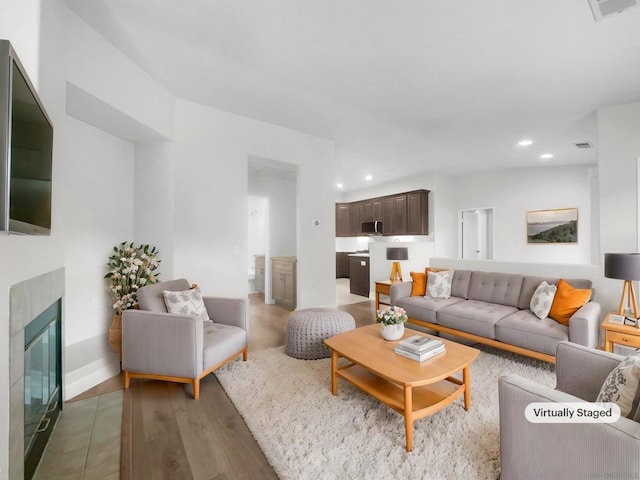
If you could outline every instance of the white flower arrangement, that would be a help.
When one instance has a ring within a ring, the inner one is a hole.
[[[403,308],[395,306],[386,306],[381,308],[377,311],[376,322],[381,323],[385,325],[393,325],[405,323],[408,319],[406,312]]]
[[[112,294],[115,300],[113,307],[119,314],[124,310],[133,308],[137,303],[137,291],[141,286],[157,283],[159,274],[154,273],[161,261],[157,258],[158,253],[155,247],[149,247],[149,245],[142,245],[136,246],[132,243],[123,242],[118,246],[113,247],[114,254],[110,256],[108,261],[109,271],[104,278],[109,279],[110,283],[108,289]]]

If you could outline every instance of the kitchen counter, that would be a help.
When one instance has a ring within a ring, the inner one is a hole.
[[[348,255],[348,256],[353,257],[365,257],[369,258],[370,256],[370,254],[368,253],[353,253]]]

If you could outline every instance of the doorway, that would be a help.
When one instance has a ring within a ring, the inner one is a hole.
[[[264,302],[270,304],[274,303],[272,285],[272,271],[271,258],[276,257],[297,257],[297,188],[298,166],[292,164],[250,155],[248,159],[248,222],[249,226],[248,257],[249,294],[259,292],[263,294]]]
[[[459,241],[458,254],[459,258],[468,259],[485,260],[494,258],[494,211],[492,207],[489,208],[479,208],[459,210]]]

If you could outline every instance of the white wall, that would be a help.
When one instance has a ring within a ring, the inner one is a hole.
[[[148,244],[156,247],[159,253],[160,265],[158,272],[160,272],[160,280],[168,280],[176,278],[174,274],[174,243],[173,238],[175,210],[174,179],[174,162],[173,147],[172,143],[152,144],[135,145],[135,169],[134,232],[133,241],[139,244]]]
[[[35,276],[63,267],[63,248],[61,194],[62,162],[60,143],[54,140],[54,160],[52,201],[54,206],[52,214],[52,235],[43,237],[14,236],[0,235],[0,333],[0,392],[0,480],[7,480],[9,473],[9,394],[10,390],[9,349],[9,290],[12,285]],[[60,44],[54,33],[60,31],[56,24],[55,10],[60,8],[58,0],[47,2],[41,19],[41,2],[36,0],[11,0],[3,2],[0,18],[0,37],[11,42],[46,108],[55,126],[64,120],[64,97],[58,97],[62,84],[61,73],[56,73],[53,65],[60,60]]]
[[[296,209],[297,187],[296,179],[285,176],[280,178],[273,176],[249,175],[249,195],[258,196],[268,199],[268,227],[267,231],[269,236],[269,256],[296,256],[296,247],[297,227],[296,223],[297,213]]]
[[[118,126],[104,125],[101,119],[103,114],[111,116],[100,110],[100,102],[104,106],[104,110],[115,110],[122,113],[123,118],[133,119],[145,126],[149,131],[156,132],[158,137],[170,138],[173,133],[173,97],[154,79],[140,67],[123,54],[70,10],[65,9],[65,53],[66,81],[88,95],[83,97],[87,101],[92,101],[91,109],[84,109],[72,104],[73,112],[82,112],[89,117],[82,119],[107,131]]]
[[[640,155],[640,102],[598,109],[599,186],[600,230],[600,262],[603,286],[611,300],[606,311],[616,310],[622,290],[622,281],[603,278],[603,254],[610,252],[638,252],[638,233],[637,168],[637,159]]]
[[[495,243],[494,260],[534,263],[558,263],[591,264],[591,173],[589,167],[541,167],[536,168],[499,170],[473,175],[451,178],[451,190],[456,192],[451,199],[449,216],[456,219],[458,210],[490,207],[494,208]],[[578,207],[578,244],[527,244],[526,229],[526,212],[530,210],[539,210]]]
[[[134,145],[126,142],[71,117],[67,116],[61,139],[64,145],[65,176],[59,186],[64,192],[65,219],[64,232],[67,299],[65,316],[66,328],[66,344],[70,345],[107,332],[113,315],[113,300],[106,290],[106,282],[103,278],[106,271],[106,263],[114,245],[133,239],[133,211]]]
[[[173,246],[174,276],[187,278],[199,284],[207,292],[218,295],[247,296],[248,246],[248,159],[252,155],[298,165],[297,217],[298,297],[298,306],[329,305],[334,303],[335,293],[334,285],[335,263],[326,261],[334,255],[333,164],[334,155],[332,142],[192,103],[178,100],[176,104],[175,141],[157,146],[174,164],[173,189],[143,189],[136,178],[136,204],[151,195],[161,198],[159,204],[169,202],[172,196],[174,205]],[[164,220],[163,210],[150,208],[146,212],[150,226]],[[140,228],[135,231],[157,243],[156,232]]]

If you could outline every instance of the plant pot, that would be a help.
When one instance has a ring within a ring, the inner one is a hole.
[[[400,324],[386,325],[381,325],[381,334],[384,339],[389,341],[398,340],[403,336],[404,332],[404,323],[398,323]]]
[[[121,361],[122,357],[122,313],[115,313],[113,317],[112,323],[109,329],[108,340],[111,347],[118,356]]]

